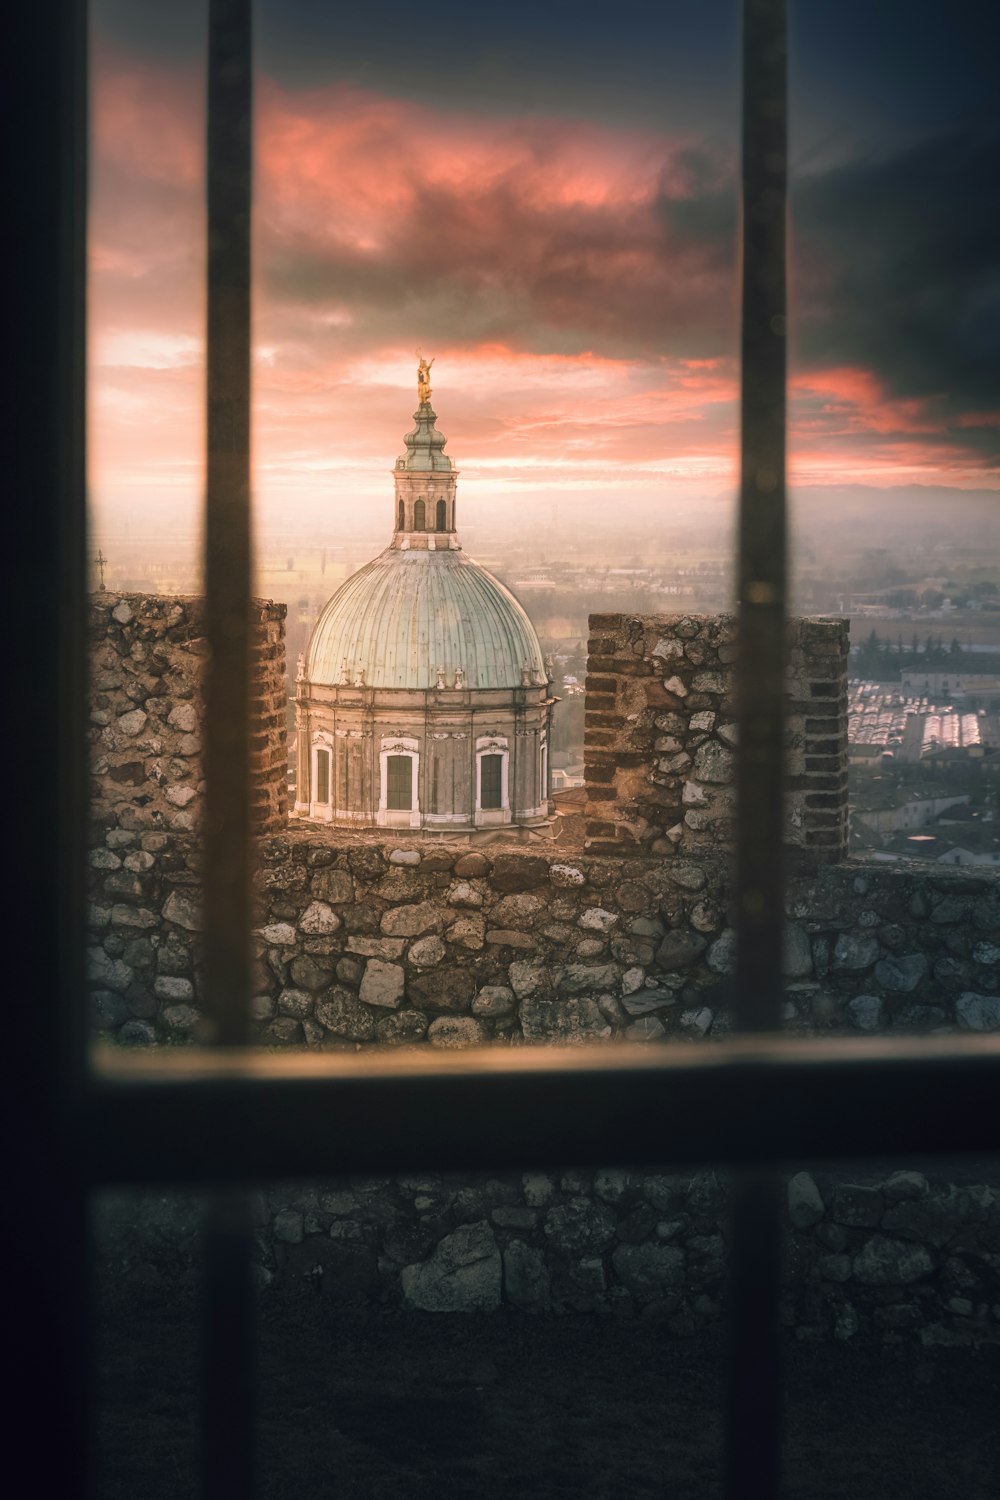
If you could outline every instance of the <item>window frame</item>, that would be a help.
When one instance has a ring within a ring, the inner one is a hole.
[[[418,740],[411,736],[383,736],[379,752],[379,800],[376,815],[376,825],[387,828],[398,827],[420,827],[422,819],[420,796],[420,749]],[[411,804],[409,808],[401,809],[390,808],[388,800],[388,760],[397,756],[411,760]]]
[[[414,770],[412,753],[389,753],[386,758],[386,807],[388,812],[413,812],[413,776]],[[405,775],[401,772],[400,767],[405,764],[406,768]]]
[[[476,741],[475,754],[475,803],[473,819],[475,826],[499,826],[510,822],[512,817],[510,790],[510,747],[507,735],[479,735]],[[482,764],[485,756],[497,756],[501,759],[500,776],[500,804],[494,808],[485,808],[482,798]]]
[[[334,771],[335,763],[332,737],[326,731],[317,731],[313,736],[310,758],[310,789],[309,816],[315,818],[332,818],[334,791]],[[319,758],[321,754],[327,756],[327,798],[320,797],[320,781]]]
[[[496,751],[484,751],[478,756],[479,776],[479,806],[484,811],[500,811],[503,807],[503,779],[504,759],[503,754]],[[488,794],[491,798],[495,795],[495,800],[487,800]],[[491,784],[495,780],[495,787]]]
[[[21,150],[24,131],[7,132],[20,215],[11,334],[20,401],[11,474],[21,555],[48,557],[57,587],[52,610],[37,610],[37,581],[30,567],[11,570],[13,616],[33,619],[32,652],[13,653],[11,699],[24,705],[53,795],[41,805],[15,798],[12,835],[30,925],[50,934],[52,911],[61,913],[55,942],[26,944],[8,961],[36,1002],[9,1016],[6,1107],[14,1103],[8,1185],[23,1225],[45,1223],[21,1257],[10,1360],[26,1373],[13,1394],[12,1432],[33,1430],[38,1386],[45,1381],[47,1418],[60,1441],[31,1449],[35,1485],[48,1493],[86,1494],[91,1451],[90,1198],[107,1185],[212,1182],[216,1195],[207,1228],[203,1408],[205,1486],[215,1496],[248,1494],[253,1483],[250,1222],[236,1187],[270,1176],[312,1176],[411,1163],[428,1168],[583,1165],[598,1156],[679,1165],[700,1158],[745,1166],[734,1193],[730,1299],[731,1357],[727,1473],[730,1498],[777,1492],[777,1280],[781,1166],[785,1161],[1000,1149],[1000,1037],[793,1042],[767,1033],[780,994],[777,887],[760,864],[774,853],[773,818],[781,812],[771,773],[758,805],[740,802],[740,868],[741,916],[736,1023],[749,1033],[704,1049],[549,1055],[351,1058],[241,1055],[249,1003],[249,886],[242,873],[224,879],[225,839],[247,842],[239,785],[211,793],[226,816],[205,856],[210,976],[206,1005],[220,1046],[155,1057],[92,1056],[86,1039],[83,973],[86,824],[87,570],[85,427],[87,36],[84,0],[58,0],[13,12],[11,112],[30,127],[31,153]],[[784,109],[766,109],[778,67],[784,101],[783,0],[744,0],[744,200],[762,192],[767,205],[760,221],[744,214],[744,285],[740,695],[773,704],[784,596],[784,549],[767,561],[785,496],[752,491],[756,440],[783,445],[784,371],[776,385],[759,284],[784,260]],[[249,0],[210,0],[210,212],[226,232],[209,265],[210,331],[232,324],[248,354],[247,284],[237,262],[249,247]],[[239,669],[250,589],[248,492],[240,492],[249,443],[249,365],[232,390],[209,358],[209,411],[236,413],[241,440],[208,474],[210,532],[225,539],[209,571],[209,639],[215,662],[236,662],[230,689],[245,692]],[[209,695],[206,755],[220,757],[246,742],[247,716],[217,691]],[[762,765],[780,768],[779,715],[766,715]],[[695,1112],[701,1123],[696,1142],[685,1127]],[[461,1108],[463,1132],[443,1126]]]

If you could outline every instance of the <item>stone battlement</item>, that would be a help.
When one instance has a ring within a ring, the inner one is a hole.
[[[585,768],[589,845],[592,851],[612,853],[636,844],[666,858],[731,847],[735,815],[734,750],[736,739],[733,666],[736,654],[735,616],[658,616],[592,615],[585,706]],[[847,851],[847,686],[848,620],[798,619],[790,621],[786,727],[787,777],[785,840],[794,867],[842,861]]]
[[[102,592],[92,595],[89,624],[91,648],[91,806],[94,816],[124,830],[189,832],[198,825],[203,789],[201,768],[202,692],[207,649],[202,598]],[[253,692],[251,700],[251,827],[256,834],[284,828],[288,815],[284,623],[287,607],[270,601],[254,600],[253,609]]]

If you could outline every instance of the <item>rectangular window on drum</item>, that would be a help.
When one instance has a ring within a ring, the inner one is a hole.
[[[387,759],[387,807],[391,810],[412,810],[412,757],[404,755],[389,755]]]
[[[500,809],[502,805],[501,794],[502,755],[484,755],[481,759],[481,809]]]
[[[330,753],[325,750],[318,750],[316,756],[316,800],[321,803],[328,803],[330,799]]]

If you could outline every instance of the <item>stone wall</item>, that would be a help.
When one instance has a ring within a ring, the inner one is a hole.
[[[585,761],[589,847],[595,852],[618,852],[622,846],[640,846],[661,856],[694,855],[731,846],[735,811],[733,665],[736,653],[736,622],[733,616],[657,616],[592,615],[586,688]],[[790,623],[787,722],[788,782],[785,837],[797,865],[840,861],[847,850],[847,684],[848,620],[797,619]]]
[[[202,599],[102,592],[92,596],[90,615],[91,669],[91,809],[99,829],[132,832],[191,831],[197,827],[203,790],[201,766],[202,688],[207,649]],[[284,680],[284,605],[254,600],[251,818],[256,833],[284,828],[287,820],[286,694]],[[122,872],[108,861],[124,889],[147,866],[146,853],[125,842]]]
[[[333,1299],[373,1298],[428,1311],[488,1310],[504,1305],[529,1312],[586,1311],[659,1317],[675,1335],[689,1334],[721,1316],[725,1268],[726,1182],[713,1173],[668,1175],[608,1169],[589,1172],[537,1173],[489,1179],[428,1175],[364,1180],[334,1187],[269,1192],[261,1206],[271,1239],[261,1273],[315,1281]],[[849,1338],[862,1331],[893,1342],[916,1333],[926,1343],[1000,1342],[1000,1191],[981,1183],[956,1186],[904,1169],[875,1180],[849,1181],[799,1171],[788,1183],[788,1253],[784,1315],[800,1336]]]
[[[451,1047],[713,1038],[727,1033],[735,944],[728,842],[732,812],[731,621],[595,617],[587,711],[590,841],[542,852],[285,826],[283,608],[260,604],[255,741],[258,822],[271,834],[258,842],[254,1023],[260,1044],[346,1050],[388,1045]],[[274,1191],[261,1196],[261,1278],[305,1279],[334,1297],[369,1298],[432,1310],[507,1306],[532,1311],[578,1309],[662,1317],[673,1334],[688,1333],[720,1316],[725,1246],[724,1187],[716,1177],[608,1171],[501,1178],[414,1176]],[[89,966],[95,1031],[123,1045],[185,1045],[197,1040],[200,1020],[199,762],[204,641],[199,600],[94,596],[94,814],[90,866]],[[996,874],[824,862],[843,853],[843,622],[799,622],[791,667],[789,844],[802,860],[788,893],[786,1027],[797,1034],[1000,1030],[1000,879]],[[992,1187],[947,1185],[906,1171],[871,1182],[799,1174],[791,1180],[787,1318],[803,1337],[873,1335],[957,1343],[997,1338],[1000,1319],[1000,1210]],[[117,1253],[124,1270],[140,1254],[124,1225]],[[160,1242],[173,1255],[173,1226]]]
[[[262,1286],[300,1287],[341,1303],[372,1302],[430,1312],[492,1311],[504,1306],[521,1313],[580,1312],[659,1319],[672,1336],[686,1336],[717,1321],[723,1313],[726,1251],[726,1179],[711,1172],[667,1174],[646,1170],[604,1169],[484,1176],[417,1174],[272,1188],[258,1196],[258,1274]],[[788,1180],[784,1320],[800,1339],[874,1337],[890,1343],[916,1338],[927,1346],[1000,1342],[1000,1192],[978,1176],[959,1184],[911,1170],[883,1171],[871,1177],[799,1171]],[[157,1199],[138,1214],[132,1195],[104,1207],[100,1243],[120,1274],[154,1284],[195,1265],[197,1217],[172,1200]]]
[[[474,850],[298,829],[262,841],[259,851],[254,1012],[258,1039],[265,1044],[336,1048],[406,1043],[440,1046],[692,1038],[723,1035],[729,1030],[729,989],[735,956],[730,869],[724,858],[597,857],[581,849],[537,854],[495,846]],[[995,874],[847,864],[790,883],[786,942],[787,1026],[799,1034],[989,1030],[1000,1029],[1000,880]],[[97,1025],[125,1042],[184,1041],[198,1032],[198,847],[191,837],[114,827],[91,853],[90,968]]]

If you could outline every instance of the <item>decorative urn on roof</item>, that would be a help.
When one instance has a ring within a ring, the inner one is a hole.
[[[463,551],[456,530],[457,474],[431,404],[430,364],[421,358],[418,373],[418,407],[394,470],[394,531],[388,547],[335,591],[312,631],[296,693],[298,744],[296,815],[349,826],[382,826],[444,831],[543,822],[549,815],[548,745],[552,703],[546,667],[534,627],[515,595]]]

